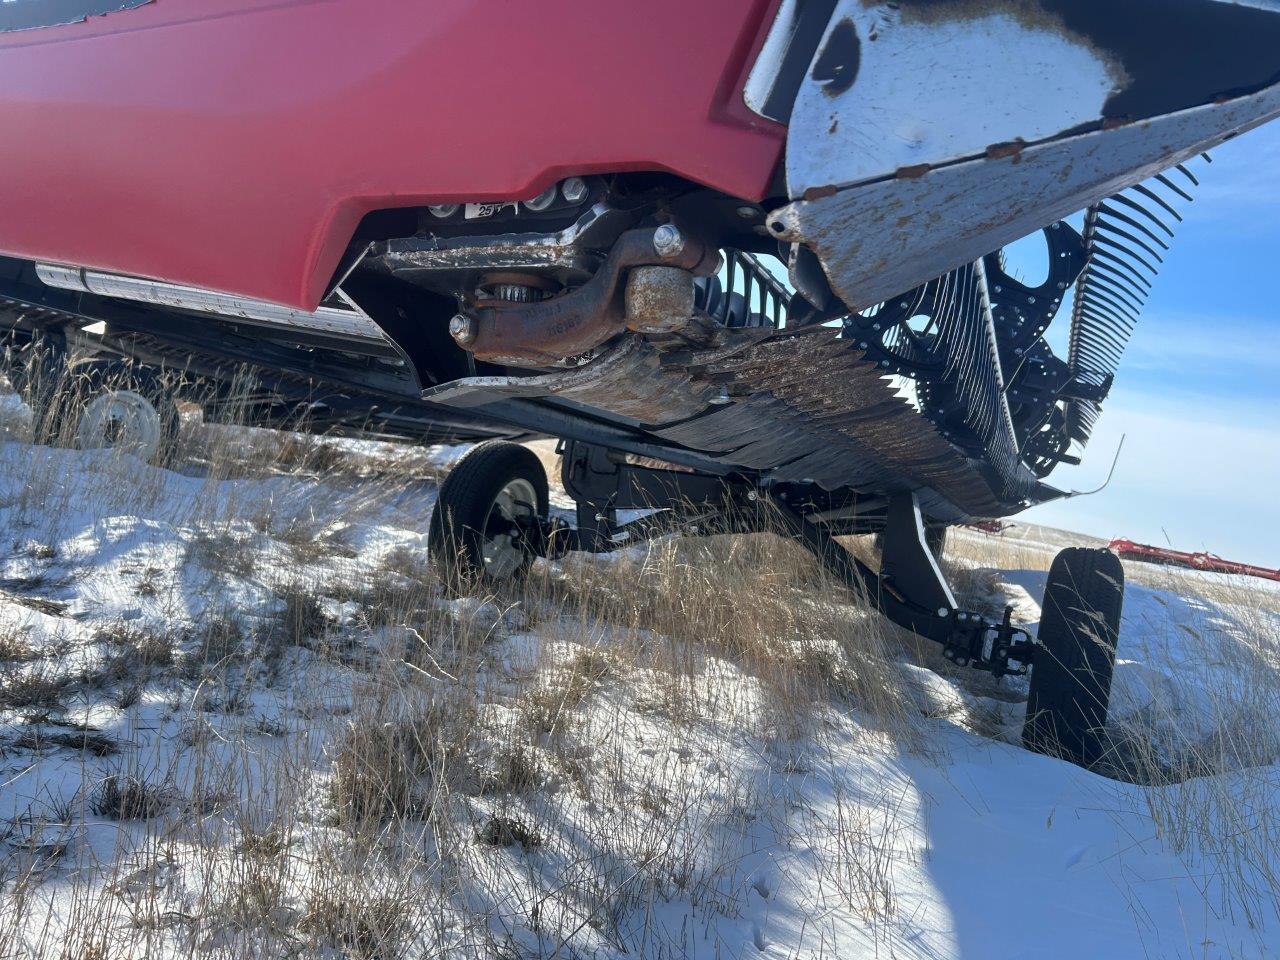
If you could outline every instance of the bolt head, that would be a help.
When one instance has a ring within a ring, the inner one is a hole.
[[[588,193],[588,187],[584,179],[580,177],[571,177],[564,180],[560,186],[561,192],[566,201],[573,203],[577,203],[585,199]]]
[[[655,252],[661,257],[673,257],[677,255],[684,249],[685,239],[677,227],[672,224],[663,224],[654,231],[653,244]]]
[[[474,342],[477,335],[477,325],[473,319],[463,314],[457,314],[449,322],[449,333],[458,344],[466,346]]]
[[[758,217],[760,213],[759,209],[753,206],[747,205],[742,205],[737,208],[737,214],[740,218],[749,220]]]
[[[451,216],[457,212],[459,208],[460,204],[440,204],[438,205],[430,205],[427,209],[432,216],[443,219]]]
[[[532,199],[524,201],[523,206],[527,209],[536,212],[545,210],[550,207],[555,200],[556,196],[556,187],[553,185]]]
[[[937,611],[937,616],[941,618],[946,618],[949,614],[948,608],[944,607],[940,607]]]

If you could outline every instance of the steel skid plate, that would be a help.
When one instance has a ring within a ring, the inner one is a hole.
[[[482,377],[464,379],[427,390],[423,396],[430,402],[484,412],[487,406],[514,398],[564,404],[603,420],[636,429],[649,444],[695,452],[710,463],[759,474],[765,481],[813,483],[825,489],[867,492],[915,491],[931,515],[952,519],[1008,515],[1022,508],[1026,501],[1053,495],[1026,470],[1011,464],[1002,472],[967,456],[942,438],[865,355],[832,329],[818,327],[799,333],[739,330],[722,346],[662,353],[640,338],[630,337],[610,353],[572,370],[526,378]]]
[[[807,244],[820,259],[835,290],[852,310],[868,307],[971,261],[1280,114],[1280,4],[1273,0],[905,0],[838,0],[790,105],[786,173],[791,202],[768,219],[775,237]],[[796,5],[784,5],[774,30],[799,34]],[[785,78],[788,57],[777,55],[775,89]]]

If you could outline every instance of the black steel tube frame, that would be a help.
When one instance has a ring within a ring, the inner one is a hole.
[[[938,563],[925,542],[923,522],[914,494],[904,493],[891,497],[883,544],[881,569],[877,572],[837,542],[828,531],[781,503],[777,509],[792,536],[810,550],[828,570],[867,598],[890,621],[918,635],[942,644],[945,656],[959,665],[985,670],[997,676],[1026,673],[1037,649],[1027,630],[1012,625],[1012,608],[1007,608],[1001,621],[993,622],[981,614],[958,607]]]
[[[831,529],[792,506],[796,498],[784,490],[777,495],[757,488],[749,478],[711,475],[690,471],[635,464],[614,450],[578,440],[568,440],[561,446],[563,484],[578,506],[578,530],[559,531],[557,552],[578,549],[602,553],[676,531],[700,535],[723,533],[784,532],[806,547],[830,572],[868,600],[893,623],[943,646],[945,655],[955,663],[989,671],[996,676],[1026,673],[1037,647],[1027,631],[1012,624],[1011,608],[998,623],[958,605],[935,558],[926,544],[923,518],[915,494],[904,492],[890,497],[885,517],[881,568],[876,571],[838,542]],[[657,512],[619,527],[617,510],[649,508]]]

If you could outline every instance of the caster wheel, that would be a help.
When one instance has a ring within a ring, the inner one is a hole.
[[[539,532],[544,526],[548,515],[548,480],[539,458],[526,447],[507,441],[488,441],[475,447],[459,461],[443,482],[431,518],[428,543],[433,565],[445,586],[456,593],[478,585],[493,586],[522,578],[538,552]]]
[[[1124,574],[1119,558],[1107,550],[1069,548],[1060,552],[1053,562],[1047,581],[1038,638],[1040,646],[1032,670],[1023,741],[1027,748],[1088,767],[1096,763],[1101,754],[1122,609]]]
[[[84,450],[109,449],[131,454],[146,462],[160,465],[168,460],[176,443],[179,430],[179,416],[171,390],[149,371],[115,358],[91,358],[69,364],[59,386],[48,396],[32,405],[39,439],[52,445]]]

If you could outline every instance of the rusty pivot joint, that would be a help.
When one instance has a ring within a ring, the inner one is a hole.
[[[519,302],[490,299],[476,300],[451,320],[449,329],[456,342],[480,360],[518,366],[540,366],[591,351],[629,328],[641,333],[669,333],[689,322],[693,315],[693,277],[712,275],[719,266],[719,251],[683,233],[671,223],[654,228],[630,230],[620,237],[597,272],[581,286],[568,292],[537,301]]]

